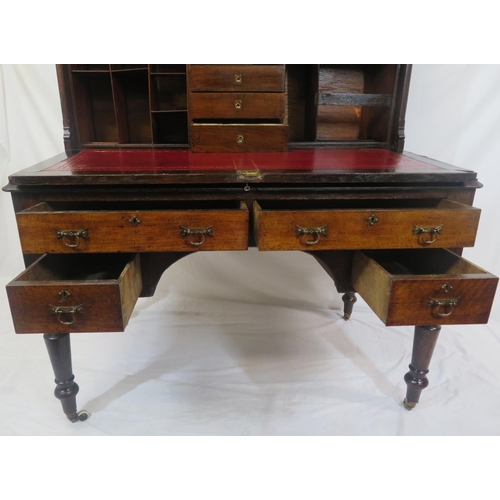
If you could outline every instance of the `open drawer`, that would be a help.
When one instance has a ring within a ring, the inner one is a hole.
[[[246,250],[248,246],[248,209],[243,202],[205,202],[201,201],[187,202],[166,202],[117,202],[87,203],[43,202],[16,214],[22,250],[26,254],[89,252],[94,253],[121,252],[147,252],[213,250]]]
[[[142,285],[139,255],[115,254],[117,255],[46,255],[37,260],[16,278],[7,285],[7,292],[16,333],[60,333],[83,332],[115,332],[124,331],[140,293]]]
[[[479,209],[448,200],[417,200],[303,200],[284,202],[254,202],[255,238],[259,250],[340,250],[410,248],[426,248],[430,247],[451,248],[469,247],[474,245],[480,214]]]
[[[355,252],[352,271],[352,284],[354,288],[384,323],[389,326],[412,325],[479,324],[487,323],[498,282],[498,278],[481,269],[468,261],[445,249],[422,250],[374,251]]]

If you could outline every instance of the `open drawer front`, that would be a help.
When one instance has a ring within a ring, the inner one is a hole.
[[[357,251],[354,256],[352,272],[352,284],[354,288],[384,323],[389,326],[412,325],[479,324],[487,323],[499,279],[446,249],[415,250],[381,251]]]
[[[367,200],[299,200],[291,202],[279,201],[263,201],[254,203],[255,239],[260,250],[337,250],[411,248],[458,248],[474,246],[480,214],[479,209],[445,199]]]
[[[122,252],[145,252],[215,250],[246,250],[248,246],[248,209],[244,203],[236,201],[205,202],[201,201],[183,202],[156,201],[152,202],[87,202],[44,202],[16,214],[23,254],[92,252],[93,253]]]
[[[7,292],[16,333],[60,333],[83,332],[117,332],[124,331],[142,288],[140,261],[139,255],[121,254],[101,255],[44,255],[7,285]]]

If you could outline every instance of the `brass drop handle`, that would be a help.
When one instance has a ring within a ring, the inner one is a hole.
[[[235,83],[237,84],[241,84],[242,82],[242,74],[235,74]]]
[[[454,308],[458,306],[460,297],[445,299],[440,299],[430,298],[427,304],[429,307],[433,307],[432,314],[435,316],[442,318],[450,316],[453,312]]]
[[[75,322],[76,318],[75,314],[83,314],[84,310],[82,304],[77,306],[50,306],[52,315],[56,315],[60,323],[64,325],[71,325]]]
[[[235,109],[237,110],[241,110],[242,108],[242,101],[240,100],[236,100],[234,104]]]
[[[320,241],[320,236],[327,237],[327,226],[315,227],[303,227],[296,225],[296,236],[301,238],[302,243],[311,246],[316,244]]]
[[[429,245],[434,243],[438,240],[438,235],[441,235],[444,225],[433,227],[422,227],[414,225],[413,229],[412,234],[419,235],[419,242],[422,244]]]
[[[236,140],[237,144],[243,144],[244,142],[244,137],[241,133],[240,135],[238,135]]]
[[[55,229],[57,239],[61,239],[66,246],[70,248],[75,248],[79,246],[80,242],[80,238],[89,239],[89,229],[73,230],[65,230]]]
[[[187,238],[187,242],[191,245],[196,247],[201,246],[204,242],[206,236],[213,237],[213,227],[211,226],[204,228],[189,228],[184,226],[180,226],[181,231],[180,232],[181,237]]]

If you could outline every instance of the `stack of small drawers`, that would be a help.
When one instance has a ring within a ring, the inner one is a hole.
[[[286,151],[288,139],[288,128],[286,124],[285,65],[189,65],[188,70],[188,105],[191,149],[195,152],[261,152]]]

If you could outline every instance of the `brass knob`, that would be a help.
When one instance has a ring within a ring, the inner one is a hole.
[[[242,82],[242,75],[240,74],[236,74],[235,77],[235,83],[237,84],[241,84]]]
[[[234,105],[235,109],[240,110],[242,108],[242,104],[241,100],[237,100]]]
[[[241,135],[238,135],[236,140],[237,144],[243,144],[244,142],[244,136],[240,134]]]

